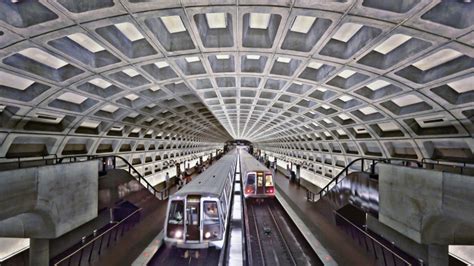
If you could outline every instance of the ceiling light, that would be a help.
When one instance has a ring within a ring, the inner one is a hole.
[[[97,128],[100,124],[101,123],[97,121],[87,120],[81,123],[80,127],[91,128]]]
[[[139,75],[139,71],[138,73],[135,69],[130,68],[126,69],[125,69],[121,71],[131,77],[135,77],[135,76]]]
[[[340,118],[343,120],[347,120],[351,118],[347,115],[345,114],[340,114],[339,117]]]
[[[255,29],[267,29],[269,24],[271,14],[267,13],[250,13],[250,28]]]
[[[386,132],[389,131],[398,131],[399,129],[399,128],[395,123],[391,122],[386,122],[388,123],[384,123],[378,124],[378,125],[381,130]]]
[[[297,32],[307,34],[311,28],[314,23],[314,22],[316,19],[315,17],[307,16],[297,16],[293,23],[293,24],[290,30],[294,32]]]
[[[186,30],[180,16],[176,15],[172,16],[159,17],[165,26],[169,33],[173,34],[174,33],[182,32],[186,31]]]
[[[44,51],[37,48],[27,48],[18,53],[22,55],[40,63],[55,69],[58,69],[67,65],[68,63]]]
[[[246,55],[246,58],[250,60],[259,60],[261,56],[259,55]]]
[[[474,91],[474,76],[470,76],[470,77],[455,81],[448,83],[447,85],[459,93],[465,93],[470,91]]]
[[[95,53],[105,50],[105,48],[100,45],[88,36],[82,33],[76,33],[66,36],[70,39],[84,48],[90,51],[90,52]]]
[[[96,86],[104,89],[112,85],[111,83],[107,81],[100,78],[95,78],[89,81],[88,82]]]
[[[340,41],[345,42],[349,41],[362,27],[364,25],[353,23],[346,23],[342,25],[334,35],[332,38]]]
[[[110,104],[105,105],[104,108],[103,106],[101,110],[106,112],[113,113],[119,109],[118,107]]]
[[[381,44],[374,48],[374,51],[378,52],[384,55],[390,52],[396,48],[403,44],[412,38],[412,37],[407,35],[401,34],[395,34],[390,37]]]
[[[230,58],[230,55],[216,55],[216,58],[220,60],[226,60]]]
[[[122,22],[124,23],[115,24],[115,27],[131,41],[133,42],[144,38],[144,37],[141,33],[132,23],[128,22]]]
[[[84,96],[69,92],[67,92],[56,98],[59,100],[60,100],[76,104],[80,105],[81,104],[88,99],[85,97]]]
[[[426,71],[432,68],[437,66],[455,59],[463,55],[463,54],[455,50],[451,49],[443,49],[420,60],[414,63],[413,66],[423,71]]]
[[[393,102],[400,107],[404,107],[406,106],[415,104],[424,101],[418,97],[417,96],[412,94],[408,94],[397,98],[396,99],[392,99],[392,103]]]
[[[330,106],[324,104],[320,106],[323,108],[326,109],[330,109]]]
[[[323,64],[313,61],[309,63],[307,67],[315,69],[319,69]]]
[[[368,107],[365,107],[358,110],[364,114],[364,115],[368,115],[376,113],[378,113],[378,111],[374,108],[370,106],[366,106]]]
[[[353,100],[353,97],[346,95],[342,95],[344,96],[339,97],[340,100],[344,102],[349,102],[347,101]]]
[[[337,75],[345,79],[349,78],[351,76],[357,72],[350,70],[345,70],[341,72]]]
[[[156,62],[154,63],[159,69],[164,68],[169,66],[169,64],[165,61],[159,61],[161,62]]]
[[[1,71],[0,72],[0,85],[20,90],[24,90],[31,86],[34,82],[34,81],[21,77],[14,75]]]
[[[209,28],[213,29],[217,29],[226,28],[227,26],[226,13],[205,13],[206,17]]]
[[[133,101],[139,98],[139,96],[135,94],[129,94],[123,97],[126,98],[131,101]]]
[[[322,92],[326,92],[327,90],[328,89],[321,87],[319,87],[316,89]]]
[[[285,63],[289,63],[291,60],[291,58],[282,57],[278,57],[277,60],[277,62]]]
[[[382,80],[379,79],[365,86],[368,88],[373,91],[375,91],[386,86],[390,85],[392,84],[386,81]]]
[[[200,61],[200,58],[196,56],[192,56],[194,57],[185,57],[185,60],[189,63],[197,62]]]

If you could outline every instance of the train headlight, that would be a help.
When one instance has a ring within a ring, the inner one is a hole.
[[[207,239],[211,237],[211,233],[210,232],[206,232],[204,236],[206,239]]]
[[[175,235],[174,233],[175,238],[181,238],[183,234],[181,230],[179,230],[175,231]]]

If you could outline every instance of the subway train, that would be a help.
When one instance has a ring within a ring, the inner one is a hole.
[[[243,178],[244,196],[246,199],[251,198],[269,198],[275,196],[275,189],[274,185],[273,174],[271,170],[266,167],[260,162],[245,150],[240,149],[240,157],[241,171]]]
[[[222,248],[224,243],[224,237],[227,230],[232,192],[235,175],[235,171],[238,153],[233,149],[225,155],[211,166],[204,172],[197,176],[189,183],[169,198],[166,218],[165,223],[165,232],[164,240],[166,245],[189,249],[201,249],[211,247]]]

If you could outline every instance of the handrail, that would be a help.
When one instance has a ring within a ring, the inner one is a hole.
[[[373,241],[393,255],[393,256],[397,258],[408,265],[412,265],[412,264],[394,252],[389,248],[385,245],[369,234],[353,223],[342,215],[337,212],[338,211],[333,211],[333,213],[337,216],[341,218],[346,222],[359,231],[365,236],[369,238]]]
[[[122,220],[111,227],[99,235],[92,239],[90,241],[83,245],[75,251],[57,262],[54,265],[56,266],[65,261],[69,259],[73,256],[77,254],[79,252],[83,250],[91,244],[92,244],[103,236],[116,228],[126,221],[128,221],[129,218],[133,216],[137,213],[143,210],[142,209],[141,207],[130,214]]]

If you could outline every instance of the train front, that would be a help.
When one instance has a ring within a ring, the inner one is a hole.
[[[275,191],[272,172],[268,171],[252,171],[246,173],[244,195],[245,198],[261,198],[274,197]]]
[[[183,197],[174,197],[169,200],[167,216],[165,227],[165,235],[164,239],[166,244],[170,246],[175,246],[179,248],[199,249],[211,247],[222,248],[223,244],[224,226],[223,216],[220,212],[219,199],[208,197],[202,197],[199,195],[190,195]]]

